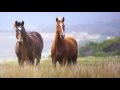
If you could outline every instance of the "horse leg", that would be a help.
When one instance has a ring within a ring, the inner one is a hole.
[[[19,66],[23,66],[24,62],[24,60],[18,59],[19,65]]]
[[[56,61],[56,59],[52,57],[52,63],[54,68],[56,68],[57,59]]]
[[[65,66],[66,64],[66,58],[63,58],[62,61],[62,66]]]
[[[62,66],[62,61],[58,60],[60,61],[58,61],[60,66]]]
[[[36,66],[38,66],[40,62],[41,57],[42,56],[36,58]]]
[[[69,60],[67,62],[68,66],[70,66],[72,62],[71,59],[67,59]]]
[[[77,53],[72,59],[73,65],[76,65],[77,63]]]
[[[21,60],[19,59],[18,58],[18,62],[21,67]]]
[[[34,59],[31,60],[31,65],[34,65]]]

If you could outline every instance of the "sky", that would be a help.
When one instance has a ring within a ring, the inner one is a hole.
[[[36,27],[46,25],[55,25],[56,16],[57,17],[65,17],[65,24],[68,25],[84,24],[87,24],[97,22],[105,22],[109,21],[113,19],[117,19],[120,18],[120,12],[0,12],[0,30],[3,29],[13,29],[13,25],[16,19],[17,20],[21,20],[19,21],[23,20],[25,22],[25,26],[28,27]]]
[[[46,26],[55,26],[56,22],[56,17],[65,17],[65,23],[66,27],[69,26],[74,25],[78,26],[80,24],[92,24],[94,28],[94,25],[96,25],[91,23],[102,22],[110,22],[115,20],[119,21],[120,19],[120,12],[0,12],[0,31],[9,30],[13,30],[13,32],[0,32],[0,42],[2,42],[0,46],[0,61],[5,59],[2,58],[13,58],[11,57],[17,58],[15,54],[15,47],[16,39],[14,30],[13,25],[16,20],[21,21],[22,19],[25,23],[25,27],[34,29],[32,28],[46,27],[46,29],[48,29],[50,28]],[[54,33],[50,31],[50,33],[42,32],[42,33],[39,31],[43,37],[44,41],[45,45],[44,43],[43,55],[48,55],[48,54],[50,51],[51,44],[54,38]],[[88,34],[88,32],[85,32],[85,28],[86,28],[92,32],[92,29],[95,29],[93,28],[91,29],[90,29],[89,25],[85,25],[84,32],[80,32],[80,31],[77,33],[69,33],[72,34],[77,40],[81,41],[85,39],[95,39],[100,37],[99,32],[98,35],[92,35]],[[104,29],[106,29],[106,27],[99,27],[100,29],[98,30],[102,29],[101,32]],[[80,26],[81,27],[80,29],[76,29],[78,30],[82,29],[82,27]],[[116,27],[116,25],[112,25],[115,27]],[[96,29],[96,33],[98,29],[99,28]],[[119,22],[117,25],[119,26]],[[39,29],[35,29],[33,30],[37,30]],[[75,28],[74,26],[73,29]],[[109,28],[108,30],[110,31]],[[28,31],[30,30],[25,30]]]

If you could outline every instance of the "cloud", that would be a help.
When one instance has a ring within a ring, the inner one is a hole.
[[[88,34],[88,32],[77,32],[79,33],[75,33],[73,34],[75,38],[79,40],[80,41],[87,40],[91,40],[100,38],[100,35],[96,34]]]
[[[112,38],[111,37],[107,37],[108,40]]]

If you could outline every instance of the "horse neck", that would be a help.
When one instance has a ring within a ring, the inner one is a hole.
[[[55,41],[56,46],[58,47],[62,46],[62,39],[61,41],[59,33],[56,29]]]
[[[29,41],[27,36],[27,32],[25,30],[23,37],[23,44],[24,46],[28,46]]]

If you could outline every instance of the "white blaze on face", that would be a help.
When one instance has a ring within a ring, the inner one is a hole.
[[[18,27],[18,30],[22,30],[22,27]]]
[[[62,31],[62,34],[61,32],[60,37],[62,36],[66,36],[65,35],[62,25],[63,27],[62,18],[58,17],[58,21],[60,22],[60,27]]]
[[[63,30],[63,26],[62,28],[63,24],[61,22],[60,25],[62,31],[61,35],[65,36],[65,34]]]
[[[19,33],[18,31],[19,35],[17,41],[20,42],[22,41],[21,37],[21,33],[22,27],[20,26],[18,27]]]
[[[63,30],[62,25],[64,24],[60,23],[60,26],[63,34]]]
[[[62,25],[63,27],[63,23],[60,23],[61,31],[62,29],[62,34],[64,34],[63,29]],[[62,21],[62,18],[60,17],[58,17],[58,21]]]

